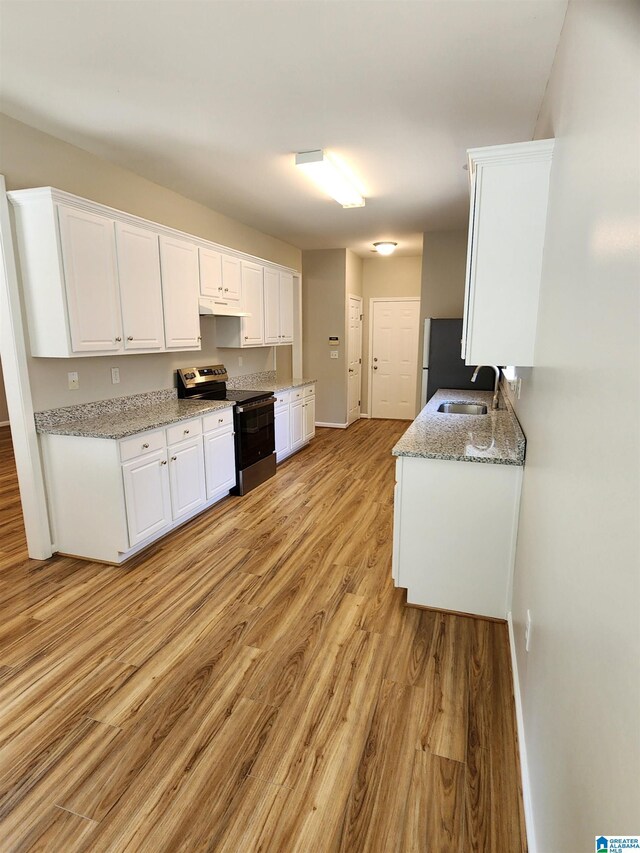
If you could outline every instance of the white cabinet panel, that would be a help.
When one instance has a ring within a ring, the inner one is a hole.
[[[303,404],[303,434],[305,443],[315,436],[315,397],[308,397]]]
[[[281,341],[280,322],[280,275],[278,271],[273,269],[265,268],[264,273],[264,342],[267,344],[279,344]]]
[[[172,519],[169,480],[167,465],[166,452],[162,450],[126,463],[122,465],[129,537],[129,543],[131,547],[152,536],[171,524]]]
[[[199,293],[199,275],[198,250],[195,244],[175,238],[160,236],[160,243],[162,286],[164,304],[165,336],[167,348],[183,349],[199,347],[200,335],[198,299]]]
[[[232,256],[222,255],[222,281],[223,289],[222,294],[225,300],[239,302],[241,298],[241,263],[239,259]]]
[[[206,498],[203,447],[202,440],[199,436],[168,448],[171,500],[173,519],[175,520],[191,514],[196,508],[204,503]]]
[[[275,440],[276,460],[279,461],[287,455],[291,449],[290,430],[290,414],[289,405],[285,404],[275,411]]]
[[[115,226],[124,343],[125,349],[151,350],[164,348],[164,335],[163,310],[158,235],[152,231],[116,221]]]
[[[227,429],[221,434],[217,431],[204,434],[204,450],[206,474],[206,481],[207,499],[214,497],[217,493],[233,488],[236,484],[235,450],[233,432]]]
[[[222,275],[222,254],[212,249],[199,248],[200,292],[204,297],[221,297],[223,292]]]
[[[242,262],[242,298],[244,310],[251,313],[250,317],[242,318],[241,324],[242,346],[263,345],[263,323],[264,305],[263,282],[263,267],[252,263]]]
[[[541,273],[546,224],[549,179],[554,140],[541,140],[532,142],[470,150],[469,157],[472,183],[462,350],[466,363],[527,366],[533,366]]]
[[[304,443],[304,412],[302,400],[301,399],[292,403],[290,407],[290,420],[291,442],[291,448],[294,449]]]
[[[294,316],[294,306],[293,275],[285,272],[280,272],[280,343],[293,343]]]
[[[58,213],[71,339],[71,347],[74,352],[101,351],[117,351],[122,349],[122,334],[113,219],[65,206],[59,204]]]

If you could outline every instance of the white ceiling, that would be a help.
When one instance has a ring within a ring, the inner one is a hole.
[[[566,11],[566,0],[299,0],[244,2],[237,0],[125,0],[34,2],[9,0],[0,4],[2,111],[301,248],[348,247],[369,258],[373,240],[396,239],[403,254],[420,254],[422,231],[463,227],[467,214],[466,148],[531,139]],[[366,189],[366,208],[346,210],[321,195],[293,165],[293,152],[319,148],[333,150],[348,163]]]

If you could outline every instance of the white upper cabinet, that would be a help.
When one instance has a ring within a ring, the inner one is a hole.
[[[161,350],[165,347],[163,317],[163,308],[158,235],[152,231],[126,223],[116,222],[115,226],[124,344],[126,350]]]
[[[484,364],[533,366],[539,295],[545,234],[549,181],[554,139],[470,150],[468,154],[471,182],[471,196],[462,353],[467,364]]]
[[[285,272],[281,272],[275,269],[265,268],[264,275],[264,344],[277,344],[292,343],[293,339],[293,274]]]
[[[105,217],[59,204],[58,213],[71,342],[72,352],[118,351],[122,348],[122,332],[114,231],[114,221]]]
[[[222,254],[222,280],[223,290],[222,294],[225,300],[239,302],[241,298],[241,263],[239,259],[235,257]]]
[[[197,246],[185,240],[160,235],[160,246],[162,287],[164,306],[166,348],[181,349],[200,348],[200,332],[198,302],[199,292],[199,271]]]
[[[223,289],[222,278],[222,253],[211,249],[199,248],[199,255],[200,283],[200,292],[202,296],[213,298],[218,298],[222,296]]]
[[[252,315],[248,317],[243,317],[241,321],[241,328],[242,346],[258,346],[263,345],[263,318],[264,310],[263,287],[263,266],[243,261],[241,265],[242,271],[242,299],[243,309]]]

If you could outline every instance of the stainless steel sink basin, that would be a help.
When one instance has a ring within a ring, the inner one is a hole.
[[[450,402],[445,402],[439,405],[437,410],[439,413],[473,415],[482,415],[487,414],[487,406],[483,404],[462,403]]]

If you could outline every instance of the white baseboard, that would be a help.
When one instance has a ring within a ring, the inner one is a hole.
[[[339,429],[345,429],[350,425],[347,423],[334,423],[320,422],[316,422],[316,427],[336,428]]]
[[[370,414],[366,413],[361,413],[360,416],[361,419],[370,419]]]
[[[512,670],[517,730],[518,739],[525,824],[529,853],[537,853],[533,816],[532,802],[524,728],[524,721],[517,662],[513,624],[511,610],[507,615]]]

